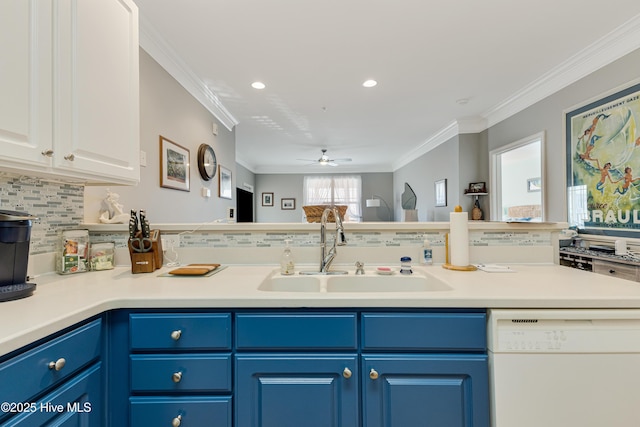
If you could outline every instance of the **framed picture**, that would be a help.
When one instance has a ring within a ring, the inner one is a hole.
[[[160,186],[184,191],[190,191],[190,154],[189,150],[170,140],[162,136],[159,137],[160,157]]]
[[[447,179],[443,179],[435,182],[435,207],[442,207],[447,206]]]
[[[281,201],[281,209],[284,210],[295,210],[295,198],[282,198]]]
[[[640,139],[640,133],[637,129],[637,123],[640,123],[640,83],[636,80],[634,84],[622,90],[618,89],[565,112],[565,125],[568,219],[570,227],[576,227],[580,232],[615,236],[640,237]]]
[[[273,202],[274,194],[275,193],[269,192],[263,192],[262,195],[262,206],[270,207],[274,206],[274,200]]]
[[[224,167],[220,165],[219,168],[218,180],[219,198],[232,199],[232,178],[231,171]]]
[[[469,185],[469,189],[467,191],[467,193],[485,193],[486,191],[486,183],[484,182],[478,182],[474,183],[470,183]]]
[[[537,192],[541,191],[541,180],[540,176],[535,178],[531,178],[527,179],[527,192]]]

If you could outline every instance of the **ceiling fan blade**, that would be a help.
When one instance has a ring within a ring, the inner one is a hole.
[[[327,162],[324,164],[334,167],[338,166],[338,164],[332,161],[328,161],[330,162]]]
[[[353,160],[350,158],[340,158],[338,159],[333,159],[329,161],[336,162],[349,162]]]

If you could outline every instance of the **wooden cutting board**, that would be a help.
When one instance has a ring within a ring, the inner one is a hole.
[[[220,267],[220,264],[190,264],[170,271],[167,273],[174,275],[182,275],[197,276],[204,275]]]

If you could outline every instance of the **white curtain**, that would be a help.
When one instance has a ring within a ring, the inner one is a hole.
[[[360,222],[362,217],[361,206],[362,183],[360,175],[336,175],[334,176],[305,176],[303,192],[304,205],[347,205],[348,207],[345,217],[345,221]]]

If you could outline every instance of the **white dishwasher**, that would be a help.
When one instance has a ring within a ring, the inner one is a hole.
[[[640,310],[630,309],[518,309],[508,310],[489,310],[488,338],[491,393],[491,418],[493,427],[627,427],[640,426]]]

